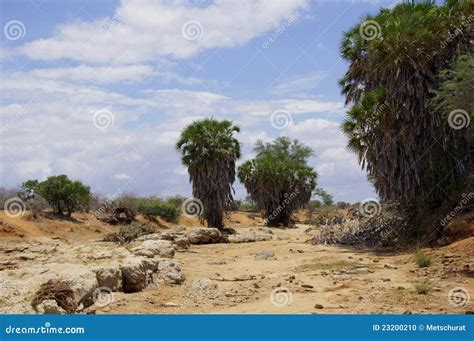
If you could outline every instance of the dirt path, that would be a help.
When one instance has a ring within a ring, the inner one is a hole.
[[[305,243],[309,236],[305,234],[306,225],[294,229],[273,231],[276,240],[247,243],[215,244],[192,247],[190,252],[180,252],[174,257],[181,262],[186,281],[182,284],[174,286],[166,285],[156,288],[149,287],[142,292],[133,294],[116,293],[112,304],[96,311],[96,313],[138,313],[193,314],[197,313],[256,314],[366,313],[463,313],[473,310],[472,300],[465,306],[456,306],[449,303],[448,294],[451,289],[461,287],[474,294],[472,238],[463,241],[465,247],[455,246],[434,250],[425,250],[433,259],[433,266],[420,269],[414,262],[412,253],[398,255],[378,254],[365,250],[327,246],[315,246]],[[416,293],[415,283],[428,280],[431,288],[426,295]],[[469,253],[455,251],[459,249],[470,250]]]

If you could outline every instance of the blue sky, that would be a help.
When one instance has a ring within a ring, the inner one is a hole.
[[[1,158],[2,186],[13,187],[30,178],[42,179],[50,175],[65,173],[90,185],[94,191],[109,195],[120,192],[166,196],[175,194],[190,195],[191,187],[174,145],[181,129],[195,119],[210,117],[230,119],[242,127],[238,137],[242,144],[243,156],[239,163],[252,156],[252,147],[259,138],[268,141],[282,134],[296,138],[314,148],[315,156],[310,162],[319,174],[318,185],[333,193],[336,200],[359,201],[376,196],[354,157],[344,149],[346,141],[338,129],[346,109],[337,83],[348,66],[339,56],[339,45],[343,33],[369,13],[375,14],[381,6],[392,6],[394,1],[306,1],[275,0],[229,1],[129,0],[117,1],[1,0],[1,24],[3,28],[0,51],[1,75]],[[236,182],[237,198],[246,195],[243,186]]]

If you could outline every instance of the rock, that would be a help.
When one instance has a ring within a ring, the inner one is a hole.
[[[314,286],[307,284],[302,284],[301,287],[311,289],[315,288],[314,287]]]
[[[259,260],[267,260],[274,257],[274,253],[272,250],[264,249],[257,253],[255,258]]]
[[[161,234],[157,233],[153,233],[149,234],[143,235],[135,239],[137,241],[155,240],[160,240],[164,239]]]
[[[58,306],[57,302],[53,299],[47,299],[49,300],[45,300],[38,305],[37,308],[39,313],[42,314],[67,314],[67,312],[62,308]]]
[[[192,284],[188,289],[191,295],[195,296],[206,295],[210,293],[214,292],[218,290],[218,285],[207,278],[200,278],[192,283]]]
[[[159,261],[158,270],[158,277],[168,283],[173,284],[181,284],[185,280],[185,276],[181,272],[181,267],[180,263],[176,260],[172,259],[163,259]]]
[[[96,278],[96,274],[88,268],[80,268],[74,265],[73,269],[65,273],[59,274],[59,277],[67,281],[71,281],[71,288],[73,291],[76,302],[76,306],[80,307],[81,303],[85,308],[93,304],[92,298],[92,294],[94,290],[98,288],[98,282]]]
[[[143,259],[136,257],[129,257],[124,263],[121,267],[122,277],[122,288],[125,293],[131,293],[140,291],[144,289],[147,285],[147,270],[143,261]]]
[[[314,308],[317,309],[322,309],[325,307],[323,305],[319,304],[315,304]]]
[[[202,244],[223,243],[228,243],[228,238],[221,233],[218,229],[214,228],[205,228],[201,227],[199,228],[194,228],[190,233],[188,237],[191,244],[196,245]]]
[[[210,262],[209,260],[207,264],[212,265],[223,265],[227,264],[227,262],[223,260],[211,260]]]
[[[352,269],[344,270],[344,273],[347,274],[367,274],[369,272],[368,268],[359,268],[355,269]]]
[[[164,240],[147,240],[143,241],[141,245],[137,247],[132,250],[134,254],[147,257],[153,257],[157,255],[161,257],[167,257],[172,258],[175,253],[175,249],[170,241]]]
[[[176,303],[172,302],[167,302],[163,304],[160,306],[167,307],[179,307],[180,305]]]
[[[189,249],[189,248],[191,244],[188,238],[184,237],[179,237],[174,240],[174,243],[178,249]]]
[[[113,291],[120,291],[122,288],[122,274],[120,269],[111,267],[109,268],[102,268],[94,270],[99,287],[105,287],[110,289]]]
[[[270,235],[260,235],[250,234],[246,234],[244,235],[232,235],[228,237],[229,242],[234,243],[248,243],[252,242],[265,241],[272,240],[272,236]]]

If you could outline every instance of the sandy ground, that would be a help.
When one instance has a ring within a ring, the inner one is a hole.
[[[310,238],[307,224],[291,229],[271,229],[273,240],[244,243],[193,245],[189,250],[176,253],[175,257],[180,263],[186,279],[181,285],[164,284],[147,288],[140,292],[130,294],[115,292],[111,303],[107,306],[90,309],[89,313],[140,314],[293,314],[420,313],[465,313],[474,311],[474,236],[442,248],[422,250],[433,258],[431,267],[419,268],[413,260],[413,250],[396,253],[377,253],[371,250],[323,245],[315,246],[304,242]],[[40,243],[44,246],[57,244],[67,258],[68,248],[91,244],[107,233],[118,228],[104,225],[94,220],[92,224],[84,224],[90,217],[84,214],[75,215],[76,222],[45,219],[39,221],[10,219],[1,212],[2,231],[0,236],[3,247],[31,243]],[[26,259],[9,268],[8,261],[20,254],[10,253],[1,256],[2,264],[8,264],[0,270],[0,274],[13,276],[23,267],[31,266],[30,262],[40,262],[48,269],[48,262],[58,261],[56,256],[35,259]],[[250,218],[246,213],[238,213],[230,218],[239,235],[263,230],[261,218]],[[458,307],[448,300],[448,294],[453,288],[463,288],[472,298]],[[415,289],[416,283],[428,281],[430,289],[428,294],[418,294]],[[204,278],[209,287],[196,293],[192,289],[194,282]],[[180,223],[188,229],[193,225],[198,225],[198,221],[188,220]]]

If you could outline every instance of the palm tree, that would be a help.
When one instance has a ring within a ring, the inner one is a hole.
[[[378,15],[366,18],[346,33],[341,45],[341,55],[350,63],[348,71],[340,82],[347,104],[353,104],[341,128],[349,138],[348,148],[358,154],[360,162],[374,180],[375,187],[382,199],[397,200],[406,206],[413,207],[424,201],[437,205],[445,196],[443,191],[448,191],[457,184],[457,179],[466,172],[468,160],[462,142],[465,138],[466,131],[454,134],[439,109],[431,109],[428,104],[431,96],[430,89],[437,87],[436,75],[440,70],[451,67],[458,54],[469,49],[474,35],[472,23],[465,25],[460,24],[474,11],[474,2],[450,0],[444,6],[437,6],[434,1],[416,1],[404,2],[391,9],[382,9]],[[371,36],[363,30],[368,24],[377,32]],[[463,30],[461,35],[458,31],[460,26]]]
[[[309,201],[316,184],[317,173],[307,165],[308,158],[313,155],[313,151],[296,140],[292,141],[286,137],[279,137],[272,143],[265,143],[258,141],[255,149],[256,157],[243,163],[238,170],[238,177],[245,186],[251,198],[267,219],[267,226],[287,226],[293,223],[292,214],[296,209],[304,207]]]
[[[233,189],[232,185],[235,180],[235,162],[240,156],[240,144],[233,134],[240,131],[239,127],[227,120],[219,121],[211,118],[193,122],[182,131],[180,138],[176,144],[176,148],[182,155],[182,163],[188,167],[188,171],[193,190],[193,196],[201,201],[203,205],[203,211],[199,218],[207,221],[208,226],[223,229],[224,227],[223,220],[225,212],[230,211],[233,207]]]

